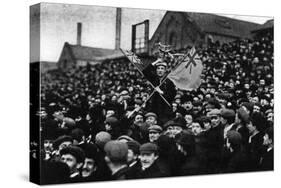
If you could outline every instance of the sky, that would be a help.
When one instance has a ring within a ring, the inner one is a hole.
[[[62,48],[65,42],[69,42],[71,44],[76,44],[77,36],[77,22],[82,22],[82,45],[87,46],[113,49],[115,45],[115,36],[116,8],[110,7],[75,5],[62,4],[46,3],[41,4],[40,31],[40,60],[43,61],[57,62],[59,58]],[[131,25],[144,21],[145,19],[149,19],[150,24],[149,27],[149,37],[151,37],[162,19],[166,11],[162,10],[148,10],[140,9],[122,8],[121,25],[121,48],[126,49],[131,49]],[[220,15],[254,22],[262,24],[271,18],[265,17],[246,16],[230,15],[224,15],[220,14]],[[31,22],[31,30],[36,23],[38,26],[38,23]],[[32,30],[30,34],[35,34]]]

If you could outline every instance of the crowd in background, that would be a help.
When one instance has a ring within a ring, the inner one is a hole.
[[[153,91],[146,78],[142,76],[134,66],[125,59],[108,61],[97,65],[89,65],[66,71],[50,71],[42,74],[41,83],[41,108],[39,112],[41,119],[41,139],[42,179],[47,183],[53,183],[131,179],[221,173],[273,170],[273,119],[274,113],[273,60],[273,34],[269,34],[253,39],[242,39],[223,44],[217,43],[211,43],[206,47],[197,49],[203,64],[202,82],[198,89],[191,91],[184,91],[178,90],[171,104],[173,116],[168,121],[161,118],[161,114],[154,113],[151,100],[144,104],[149,95]]]

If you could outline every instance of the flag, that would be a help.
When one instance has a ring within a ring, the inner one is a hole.
[[[127,50],[124,50],[120,49],[125,56],[129,59],[129,61],[135,65],[137,69],[142,72],[148,65],[148,64],[143,63],[137,56],[136,54],[131,51]]]
[[[174,68],[168,76],[169,79],[174,83],[177,88],[184,90],[191,90],[196,89],[200,86],[201,82],[201,75],[203,68],[202,62],[194,47],[193,47],[185,57],[183,61],[175,68]]]

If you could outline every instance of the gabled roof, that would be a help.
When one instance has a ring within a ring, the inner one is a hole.
[[[73,56],[76,60],[95,61],[104,61],[102,60],[117,58],[122,57],[124,56],[122,52],[119,50],[112,49],[98,48],[85,46],[77,45],[72,45],[68,43],[65,43],[65,45],[68,45],[69,49],[70,49]]]
[[[269,29],[274,27],[274,20],[272,19],[267,21],[264,23],[265,24],[259,26],[252,31],[253,32],[257,32],[257,31]]]
[[[239,20],[223,16],[215,15],[216,14],[202,13],[194,13],[184,12],[183,14],[185,15],[188,20],[193,22],[203,31],[207,33],[212,33],[230,36],[235,37],[245,37],[249,36],[251,31],[259,26],[260,24]]]
[[[181,12],[167,11],[163,18],[162,19],[155,32],[151,38],[151,41],[155,36],[156,32],[159,32],[160,25],[162,24],[164,19],[168,19],[166,18],[171,14],[180,14],[185,18],[187,22],[192,22],[197,28],[200,33],[210,33],[224,35],[232,37],[242,38],[245,37],[249,37],[251,31],[261,25],[259,24],[258,24],[241,20],[239,20],[227,17],[213,14],[205,13],[201,13]]]

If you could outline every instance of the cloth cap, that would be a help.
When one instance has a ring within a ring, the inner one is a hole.
[[[167,67],[167,63],[161,60],[157,62],[156,62],[155,66],[162,66]]]
[[[208,118],[209,117],[222,115],[221,114],[221,110],[217,109],[212,109],[211,111],[207,113]]]
[[[102,131],[98,133],[97,132],[95,139],[96,144],[101,148],[103,148],[105,144],[111,140],[111,136],[108,132]]]
[[[164,124],[164,127],[165,131],[168,127],[172,126],[175,126],[182,127],[184,130],[185,126],[185,125],[174,121],[172,120],[169,121]]]
[[[232,130],[227,132],[227,137],[230,143],[234,145],[238,145],[242,143],[242,137],[240,133],[236,131]]]
[[[118,141],[110,141],[106,143],[104,149],[105,152],[107,157],[113,162],[126,162],[127,158],[128,151],[128,147],[126,143]]]
[[[149,127],[148,130],[150,132],[158,132],[158,133],[162,132],[163,129],[161,129],[163,128],[158,125],[153,125]]]
[[[150,117],[148,116],[152,116],[156,118],[157,120],[157,115],[153,112],[149,112],[145,114],[145,118]]]
[[[158,148],[156,144],[152,143],[146,143],[140,146],[140,154],[148,153],[148,154],[152,153],[156,153],[158,152]]]
[[[118,124],[118,119],[115,117],[107,117],[105,121],[107,123],[111,125],[112,126],[114,126]]]
[[[139,154],[140,150],[140,146],[139,142],[132,140],[134,141],[129,141],[127,142],[128,148],[129,149],[131,149],[134,153],[135,154]]]
[[[230,109],[222,109],[221,112],[221,116],[225,118],[231,118],[235,117],[235,111]]]

